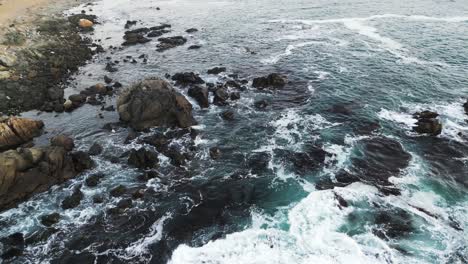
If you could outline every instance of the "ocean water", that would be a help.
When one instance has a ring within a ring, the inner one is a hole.
[[[228,79],[232,72],[247,80],[273,72],[288,76],[288,85],[276,91],[258,91],[248,85],[240,100],[226,107],[213,106],[202,111],[192,99],[199,134],[194,141],[195,155],[183,172],[171,166],[168,158],[160,156],[162,177],[143,182],[137,179],[141,172],[128,167],[125,158],[113,164],[109,157],[119,157],[139,143],[123,144],[129,130],[118,126],[111,131],[101,129],[105,123],[119,121],[117,112],[102,112],[104,119],[98,117],[99,107],[85,105],[72,113],[56,114],[29,112],[22,115],[44,119],[48,133],[37,139],[37,144],[44,144],[52,135],[63,133],[73,135],[80,150],[87,150],[95,141],[104,146],[104,153],[94,158],[97,164],[95,169],[69,182],[37,195],[15,208],[0,213],[0,238],[21,231],[29,241],[22,256],[2,263],[243,263],[468,263],[468,166],[468,117],[462,107],[468,96],[468,3],[464,1],[407,0],[373,1],[226,0],[222,1],[189,0],[144,1],[102,0],[91,6],[74,8],[69,13],[85,10],[98,16],[100,22],[91,36],[108,50],[83,67],[66,88],[66,94],[72,94],[103,80],[104,74],[126,85],[148,77],[187,71],[199,72],[206,81],[215,82]],[[156,40],[145,44],[114,50],[108,46],[121,46],[126,20],[139,20],[138,25],[147,27],[169,22],[172,31],[167,36],[183,35],[188,38],[188,44],[162,53],[156,51]],[[109,191],[121,183],[134,191],[142,187],[151,193],[120,216],[110,215],[107,210],[123,199],[108,197]],[[438,111],[443,127],[443,133],[435,138],[412,133],[413,113],[422,110]],[[317,146],[329,153],[322,164],[301,170],[295,167],[294,153],[308,153]],[[80,184],[85,198],[77,208],[66,210],[60,208],[61,200]],[[53,230],[42,227],[39,216],[56,211],[63,217]],[[83,185],[87,175],[101,171],[105,176],[97,188]],[[380,177],[386,177],[400,191],[398,195],[383,193]],[[105,73],[106,56],[120,61],[117,73]],[[205,70],[220,65],[227,67],[228,72],[219,76],[207,75]],[[360,180],[347,184],[338,184],[343,172],[356,175]],[[233,110],[237,118],[232,122],[223,121],[218,114],[227,109]],[[223,154],[220,160],[209,159],[209,147],[219,146]],[[137,64],[123,63],[125,56],[137,57],[145,53],[146,63],[139,59]],[[253,102],[262,99],[270,102],[266,110],[257,110]],[[173,144],[186,148],[192,140],[185,135]],[[103,204],[93,204],[93,195],[103,195]],[[187,50],[188,45],[202,45],[200,50]],[[196,27],[198,32],[187,34],[185,29]],[[380,128],[372,132],[368,129],[378,123]],[[115,103],[115,97],[106,98],[108,104]],[[185,95],[187,90],[176,86]]]

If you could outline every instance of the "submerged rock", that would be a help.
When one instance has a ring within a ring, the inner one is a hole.
[[[49,227],[59,222],[60,218],[60,214],[58,213],[53,213],[51,214],[42,216],[41,219],[41,224],[43,224],[45,226]]]
[[[119,197],[123,195],[124,195],[127,190],[126,186],[120,185],[114,188],[110,191],[110,195],[113,197]]]
[[[400,191],[389,181],[389,178],[399,176],[400,172],[408,166],[412,156],[404,150],[400,143],[391,139],[383,137],[363,139],[361,142],[360,154],[355,157],[351,158],[352,165],[347,171],[343,170],[335,174],[333,181],[329,178],[322,180],[317,183],[317,189],[331,189],[336,186],[343,187],[355,182],[362,182],[377,187],[384,195],[399,195]]]
[[[41,121],[24,118],[12,117],[8,118],[4,118],[0,117],[0,151],[16,147],[20,145],[28,142],[40,134],[41,131],[45,124]]]
[[[121,94],[117,103],[117,107],[121,120],[130,124],[131,127],[137,130],[141,130],[156,126],[169,127],[180,127],[185,128],[197,124],[192,115],[192,106],[183,95],[174,90],[168,82],[164,80],[156,78],[157,79],[147,79],[131,87]]]
[[[100,144],[96,143],[94,143],[90,148],[88,151],[88,154],[92,156],[95,156],[101,154],[103,152],[103,148]]]
[[[272,73],[267,76],[263,77],[254,78],[253,81],[252,86],[256,88],[260,89],[269,88],[267,87],[280,88],[286,85],[286,79],[280,75],[276,73]]]
[[[413,115],[417,120],[416,126],[413,127],[413,130],[418,133],[423,134],[429,134],[435,136],[439,135],[442,131],[442,125],[437,118],[439,116],[438,113],[429,111],[421,111],[423,112],[418,112]]]
[[[77,207],[81,202],[84,196],[80,189],[81,186],[77,186],[79,187],[76,187],[71,195],[65,198],[62,202],[61,207],[66,210],[67,209],[71,209]]]
[[[175,81],[177,85],[181,85],[198,84],[202,84],[204,83],[203,79],[200,78],[198,74],[196,74],[193,72],[183,72],[181,73],[177,73],[172,76],[171,79]]]
[[[210,74],[215,74],[215,75],[226,71],[226,67],[215,67],[213,68],[208,70],[207,73]]]
[[[129,156],[128,160],[128,164],[137,168],[142,169],[147,169],[156,167],[159,161],[158,158],[157,153],[154,152],[143,148],[141,148],[138,150],[132,149]]]
[[[184,45],[187,41],[187,39],[181,36],[175,36],[173,37],[161,38],[157,39],[159,40],[160,44],[157,45],[157,51],[161,52],[169,49],[174,48],[178,46]]]
[[[23,252],[25,245],[25,241],[24,236],[23,234],[18,232],[19,233],[14,233],[10,235],[7,237],[1,238],[0,241],[3,246],[2,250],[3,252],[1,256],[2,259],[9,259],[20,256],[24,253]]]

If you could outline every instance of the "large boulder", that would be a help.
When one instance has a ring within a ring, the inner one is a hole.
[[[143,130],[154,126],[171,127],[180,127],[185,128],[197,124],[192,115],[192,106],[184,96],[173,89],[173,87],[167,81],[157,78],[152,79],[147,79],[134,85],[122,93],[117,102],[117,107],[121,120],[130,124],[131,127],[137,130]]]
[[[421,112],[415,113],[413,116],[418,120],[416,124],[413,128],[414,131],[421,134],[427,134],[435,136],[441,134],[442,130],[442,125],[437,118],[439,116],[438,113],[429,111],[423,111]]]
[[[272,73],[267,76],[255,78],[253,80],[252,86],[259,89],[262,89],[270,87],[275,88],[279,88],[283,87],[286,83],[286,78],[276,73]]]
[[[32,195],[46,190],[53,185],[58,184],[75,177],[81,172],[86,169],[90,169],[94,164],[76,153],[72,153],[68,151],[62,146],[50,146],[38,148],[20,148],[16,150],[10,150],[0,153],[0,211],[14,206]]]
[[[29,141],[33,139],[34,137],[39,135],[44,125],[45,124],[41,121],[24,118],[13,117],[7,118],[0,118],[0,150],[5,150],[16,147]]]

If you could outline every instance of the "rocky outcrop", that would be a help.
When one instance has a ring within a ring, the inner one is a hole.
[[[187,39],[181,36],[175,36],[173,37],[161,38],[157,39],[159,40],[160,44],[157,45],[157,51],[161,52],[169,49],[174,48],[178,46],[184,45],[187,41]]]
[[[147,79],[131,87],[121,94],[117,103],[117,107],[121,120],[128,123],[133,128],[137,130],[143,130],[154,126],[171,127],[180,127],[185,128],[197,124],[192,115],[192,106],[183,95],[174,90],[168,82],[158,78],[153,79]]]
[[[280,75],[276,73],[272,73],[267,76],[255,78],[253,80],[252,86],[259,89],[263,89],[271,87],[272,88],[279,88],[283,87],[286,83],[286,79]]]
[[[32,195],[46,190],[53,185],[63,182],[76,176],[81,172],[92,167],[93,163],[88,158],[66,150],[63,146],[47,146],[49,147],[27,148],[22,148],[15,150],[10,150],[0,153],[0,210],[9,208],[26,199]]]
[[[209,106],[209,93],[208,88],[201,86],[197,86],[199,85],[189,88],[188,93],[189,96],[195,99],[201,108],[208,108]]]
[[[204,83],[203,79],[200,78],[198,74],[196,74],[193,72],[180,72],[182,73],[177,73],[172,76],[172,80],[176,81],[176,84],[179,85],[200,84],[202,84]]]
[[[33,139],[34,137],[39,135],[44,125],[42,121],[35,120],[24,118],[13,117],[7,118],[0,118],[0,150],[5,150],[16,147],[29,141]]]
[[[437,118],[439,116],[438,113],[429,111],[424,111],[413,114],[415,115],[412,116],[417,119],[416,127],[415,125],[413,128],[413,132],[414,131],[421,134],[428,134],[434,136],[441,134],[442,130],[442,125]]]

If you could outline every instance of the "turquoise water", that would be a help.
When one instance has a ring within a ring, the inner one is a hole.
[[[248,80],[274,71],[288,76],[288,84],[283,89],[272,92],[260,92],[249,86],[241,95],[241,100],[227,107],[212,106],[203,111],[194,103],[199,134],[195,141],[196,153],[185,172],[176,171],[163,157],[161,169],[165,177],[144,182],[137,181],[138,171],[128,168],[124,158],[117,164],[110,162],[109,157],[122,154],[138,144],[123,145],[128,130],[118,127],[112,132],[100,129],[104,123],[118,121],[116,112],[104,112],[104,120],[97,118],[98,108],[87,105],[70,114],[41,114],[49,134],[37,139],[42,144],[53,134],[68,133],[75,137],[80,148],[86,150],[95,140],[105,146],[105,153],[95,158],[99,166],[89,174],[102,171],[107,175],[97,188],[81,187],[86,197],[79,207],[65,211],[60,208],[60,201],[76,186],[84,182],[87,174],[35,197],[16,208],[0,214],[1,236],[22,232],[28,237],[44,230],[38,219],[43,213],[58,212],[62,215],[57,232],[27,246],[23,257],[10,261],[14,263],[374,263],[467,263],[467,190],[468,118],[462,107],[468,91],[468,5],[462,1],[271,1],[111,1],[104,0],[91,7],[101,21],[91,38],[101,40],[104,47],[121,45],[125,21],[139,19],[142,27],[168,23],[172,25],[171,35],[186,35],[189,44],[162,53],[156,52],[156,42],[106,52],[82,68],[66,91],[69,95],[101,81],[104,73],[126,85],[144,78],[182,71],[197,71],[206,81],[219,82],[228,76],[206,76],[206,70],[220,65]],[[138,202],[123,215],[117,217],[106,214],[106,210],[118,202],[120,198],[106,198],[103,204],[92,204],[93,194],[105,194],[118,184],[155,191],[153,195]],[[411,131],[413,113],[422,110],[438,111],[444,129],[439,137],[419,136]],[[303,160],[306,170],[297,170],[294,153],[310,153],[317,146],[328,153],[323,163],[311,168],[309,159]],[[147,54],[148,63],[119,63],[119,72],[110,74],[103,71],[107,56],[115,60]],[[347,185],[339,184],[343,171],[355,175],[360,179]],[[209,159],[208,148],[218,146],[223,152],[222,158],[216,161]],[[226,109],[234,110],[236,121],[226,123],[218,115]],[[400,191],[399,195],[385,194],[380,187],[390,183]],[[253,104],[260,99],[268,100],[267,110],[257,110]],[[200,50],[186,50],[192,44],[203,45]],[[200,32],[188,34],[183,31],[193,26]],[[177,142],[184,147],[191,139],[184,137]],[[376,123],[380,124],[378,130],[368,131]],[[378,181],[381,177],[389,178],[389,183]],[[37,116],[34,111],[25,116]]]

